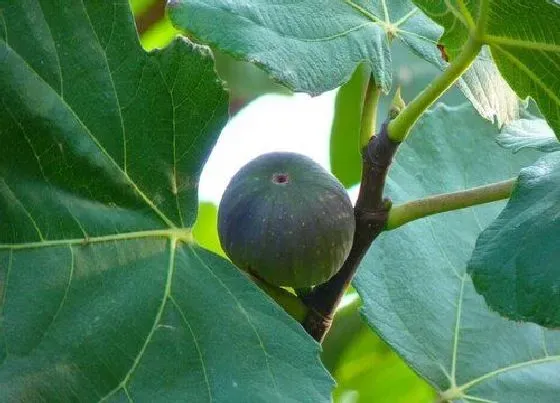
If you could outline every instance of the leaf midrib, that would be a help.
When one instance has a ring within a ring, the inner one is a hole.
[[[99,400],[100,402],[104,401],[112,396],[122,388],[130,399],[129,393],[127,388],[127,384],[138,366],[161,320],[168,299],[171,294],[171,288],[175,265],[175,255],[177,244],[177,239],[172,237],[169,247],[169,258],[166,281],[165,287],[161,303],[156,314],[151,328],[140,350],[136,356],[129,370],[117,386],[106,395]]]
[[[108,235],[93,237],[67,239],[51,240],[9,244],[0,244],[0,251],[5,250],[14,250],[35,249],[60,246],[82,245],[86,246],[90,244],[137,239],[148,238],[176,238],[181,241],[187,243],[193,243],[192,229],[190,228],[178,228],[155,230],[138,231],[119,233]]]

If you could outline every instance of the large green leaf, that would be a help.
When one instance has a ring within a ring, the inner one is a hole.
[[[516,187],[507,206],[498,217],[479,237],[468,268],[477,291],[482,294],[492,309],[513,320],[531,321],[544,326],[559,328],[560,324],[560,239],[560,151],[542,157],[536,164],[521,171]]]
[[[263,71],[251,63],[237,60],[228,55],[223,53],[216,49],[212,49],[212,53],[215,61],[215,67],[220,78],[225,81],[225,85],[230,95],[230,112],[236,112],[243,106],[250,101],[266,93],[278,93],[288,95],[292,93],[286,88],[275,82]],[[143,47],[147,50],[152,50],[165,47],[180,33],[171,23],[167,15],[163,15],[162,19],[153,24],[148,30],[143,33],[140,39]]]
[[[394,37],[402,39],[418,53],[429,51],[440,29],[408,1],[388,2],[351,1],[329,2],[323,0],[270,2],[265,0],[240,1],[208,0],[173,0],[168,3],[169,15],[174,24],[200,40],[236,57],[258,64],[268,71],[278,80],[293,90],[318,93],[333,89],[348,81],[359,63],[364,62],[370,65],[378,86],[387,93],[391,84],[391,55],[389,49],[389,40]]]
[[[378,86],[386,93],[390,90],[392,78],[392,54],[389,48],[390,42],[395,39],[412,51],[440,68],[445,68],[447,64],[442,58],[436,43],[442,32],[441,28],[432,22],[409,0],[391,1],[361,1],[327,2],[323,0],[313,0],[302,2],[281,1],[274,4],[264,0],[238,1],[212,0],[175,0],[169,2],[169,14],[174,24],[200,40],[234,56],[260,65],[276,79],[294,90],[308,92],[314,94],[335,88],[347,82],[361,61],[370,66]],[[461,89],[485,119],[493,119],[496,115],[499,122],[506,122],[517,117],[517,98],[501,77],[489,55],[481,55],[459,83]],[[355,148],[348,156],[356,154]]]
[[[482,297],[477,294],[465,269],[478,235],[497,215],[503,203],[494,204],[442,214],[416,221],[382,235],[370,248],[361,265],[354,283],[363,300],[363,313],[370,325],[421,375],[440,391],[442,398],[461,401],[540,402],[556,402],[560,391],[560,332],[549,331],[533,324],[520,324],[509,321],[489,310]],[[494,142],[497,129],[488,122],[476,118],[471,107],[449,108],[441,106],[423,117],[398,152],[387,183],[389,194],[396,203],[446,191],[453,191],[504,179],[516,175],[520,167],[530,164],[539,154],[525,150],[513,156]]]
[[[416,4],[434,20],[445,28],[445,32],[441,39],[448,55],[452,58],[456,56],[472,31],[478,17],[480,4],[486,4],[487,21],[481,41],[489,45],[494,59],[501,73],[520,98],[533,97],[558,138],[560,137],[560,62],[560,6],[548,0],[525,1],[521,0],[483,0],[465,2],[461,0],[453,0],[442,2],[437,2],[426,0],[413,0]]]
[[[329,400],[332,381],[318,360],[319,349],[298,324],[227,261],[193,244],[190,229],[197,215],[197,184],[201,168],[227,117],[227,97],[218,80],[208,51],[179,38],[164,50],[148,54],[141,49],[126,0],[106,2],[1,1],[0,6],[0,140],[2,156],[0,166],[0,401],[242,401]]]

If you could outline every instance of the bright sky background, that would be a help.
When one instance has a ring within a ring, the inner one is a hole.
[[[291,151],[307,155],[330,171],[329,154],[330,132],[334,111],[334,101],[336,94],[335,90],[315,97],[300,93],[292,95],[268,95],[262,96],[253,101],[232,118],[222,131],[218,141],[210,156],[201,176],[199,186],[199,197],[201,201],[208,201],[218,204],[225,189],[231,178],[241,167],[254,158],[265,153],[275,151]],[[156,24],[142,36],[142,45],[148,50],[165,46],[178,33],[165,18],[161,23]]]
[[[296,94],[292,96],[274,95],[266,95],[255,100],[234,116],[223,130],[205,166],[200,180],[199,195],[201,201],[211,201],[218,205],[224,191],[232,176],[244,165],[252,159],[264,153],[275,151],[292,151],[307,155],[330,171],[329,154],[329,143],[331,124],[333,119],[335,90],[316,97],[311,97],[305,94]]]

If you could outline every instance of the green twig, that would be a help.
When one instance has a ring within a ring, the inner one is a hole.
[[[385,230],[391,230],[397,228],[409,222],[434,214],[461,209],[472,206],[496,201],[508,198],[511,194],[512,190],[515,185],[517,178],[513,178],[508,180],[461,191],[436,195],[394,206],[390,210]]]
[[[482,47],[488,19],[489,7],[489,0],[480,0],[479,13],[476,24],[467,41],[459,54],[447,67],[442,74],[437,77],[419,94],[415,97],[399,115],[397,118],[390,122],[388,129],[389,138],[394,141],[402,142],[407,136],[410,130],[422,114],[467,70],[478,54]]]
[[[460,53],[446,69],[437,77],[403,109],[401,113],[395,119],[391,121],[388,127],[388,135],[391,140],[401,142],[405,139],[411,129],[422,114],[466,71],[481,49],[482,43],[475,39],[470,38],[465,45]]]

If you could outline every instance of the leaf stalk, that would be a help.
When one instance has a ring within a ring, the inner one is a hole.
[[[518,178],[511,178],[511,179],[495,183],[456,192],[440,194],[421,199],[408,202],[395,206],[390,210],[385,230],[393,230],[409,222],[423,218],[434,214],[461,209],[473,206],[492,202],[509,198]]]
[[[450,88],[453,84],[469,67],[480,51],[483,43],[472,37],[466,43],[462,50],[459,54],[439,76],[438,76],[421,92],[406,106],[396,118],[389,123],[388,132],[389,138],[394,141],[401,142],[405,140],[411,129],[420,117],[446,90]]]

